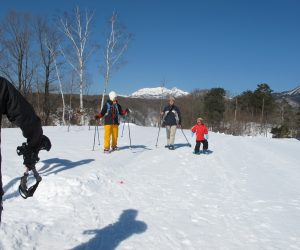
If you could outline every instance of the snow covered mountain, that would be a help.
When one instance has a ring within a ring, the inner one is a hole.
[[[284,95],[291,96],[300,95],[300,86],[297,87],[290,91],[283,92],[282,94]]]
[[[299,106],[300,104],[300,86],[297,87],[293,89],[293,90],[281,92],[282,93],[275,93],[274,95],[277,100],[286,100],[290,105],[295,106]]]
[[[175,87],[171,89],[170,89],[163,87],[157,87],[155,88],[143,88],[133,93],[132,94],[130,97],[139,98],[146,98],[150,99],[154,98],[162,98],[160,97],[166,98],[170,96],[179,97],[184,96],[190,94]]]
[[[22,157],[16,156],[16,147],[24,141],[20,129],[2,129],[2,169],[4,189],[2,223],[0,227],[0,250],[64,249],[83,250],[126,250],[135,249],[156,250],[241,249],[245,250],[262,249],[300,249],[300,142],[294,139],[274,139],[262,137],[237,137],[210,132],[209,141],[209,148],[213,153],[206,155],[194,155],[180,130],[176,135],[176,148],[174,152],[164,148],[166,141],[165,134],[161,133],[157,149],[155,145],[158,129],[130,125],[132,147],[130,149],[129,128],[125,127],[124,136],[119,138],[118,146],[120,150],[106,155],[102,153],[103,139],[103,127],[99,127],[100,143],[92,152],[94,130],[87,127],[71,127],[69,133],[65,127],[44,127],[44,133],[51,139],[53,147],[50,152],[41,151],[37,168],[43,179],[32,198],[24,200],[18,194],[19,177],[23,174]],[[194,139],[186,129],[185,134],[194,146]],[[34,180],[29,177],[29,185]]]

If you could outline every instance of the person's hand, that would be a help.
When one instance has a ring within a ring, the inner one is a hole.
[[[125,111],[126,114],[130,114],[130,111],[127,107]]]
[[[31,169],[39,160],[39,159],[38,155],[40,150],[44,150],[49,151],[51,148],[52,147],[50,139],[47,136],[43,135],[42,135],[39,140],[38,144],[37,144],[34,146],[28,143],[23,143],[22,146],[18,147],[17,150],[18,155],[23,155],[24,162],[23,163],[27,168]]]
[[[51,142],[49,138],[47,136],[43,135],[41,140],[40,149],[38,150],[44,150],[49,151],[51,148],[52,147]]]
[[[94,116],[95,120],[99,120],[100,118],[100,116],[98,114]]]
[[[178,123],[177,128],[181,128],[182,127],[180,123],[179,125]]]

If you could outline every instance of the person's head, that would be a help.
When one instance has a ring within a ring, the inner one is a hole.
[[[117,101],[117,96],[116,92],[112,91],[109,93],[109,98],[112,102]]]
[[[170,105],[174,105],[175,101],[175,99],[172,95],[170,98],[169,96],[169,103]]]
[[[203,118],[197,118],[197,124],[203,124]]]

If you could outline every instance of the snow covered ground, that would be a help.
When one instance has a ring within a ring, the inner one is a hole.
[[[192,155],[192,148],[187,146],[181,131],[177,131],[177,148],[174,152],[164,148],[165,140],[165,130],[161,131],[159,147],[155,148],[157,128],[148,128],[131,125],[131,131],[133,148],[129,149],[128,128],[125,126],[124,137],[119,138],[120,151],[105,155],[101,152],[103,128],[100,128],[101,144],[92,152],[93,134],[95,130],[85,127],[72,127],[69,133],[65,127],[44,127],[45,134],[51,138],[53,146],[52,151],[39,153],[41,160],[37,167],[43,178],[33,198],[25,200],[20,197],[17,190],[20,177],[23,173],[22,160],[15,152],[15,148],[24,141],[18,129],[2,129],[3,182],[5,187],[3,222],[0,227],[0,249],[10,250],[15,249],[94,249],[108,250],[117,249],[160,250],[239,249],[300,249],[300,142],[293,139],[274,139],[258,137],[239,137],[210,133],[209,144],[212,153],[208,155]],[[188,138],[195,145],[189,131],[185,131]]]

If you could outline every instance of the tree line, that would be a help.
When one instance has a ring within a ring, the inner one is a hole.
[[[51,106],[50,93],[60,93],[61,102],[63,103],[61,121],[66,124],[65,117],[68,112],[67,101],[64,93],[79,93],[79,106],[77,112],[80,116],[80,123],[85,125],[87,118],[84,103],[84,95],[88,93],[89,87],[91,83],[91,78],[88,71],[88,64],[91,59],[92,55],[99,54],[99,70],[102,74],[103,78],[103,95],[105,95],[112,73],[116,71],[124,62],[123,55],[127,49],[132,36],[125,27],[119,20],[117,13],[112,13],[107,22],[106,29],[103,36],[98,38],[98,40],[103,40],[103,44],[100,44],[92,38],[91,34],[95,32],[94,12],[75,7],[72,11],[63,13],[51,18],[43,16],[34,16],[30,13],[14,11],[9,12],[2,18],[0,26],[0,74],[14,84],[17,89],[29,100],[37,97],[39,106],[38,113],[42,120],[44,125],[52,125],[50,110]]]
[[[117,13],[112,13],[107,22],[107,29],[103,37],[104,42],[100,53],[99,46],[91,37],[94,27],[93,19],[95,14],[87,10],[83,11],[77,7],[72,11],[66,12],[53,18],[37,16],[23,12],[11,11],[1,20],[0,29],[0,74],[12,82],[16,87],[33,105],[44,125],[68,124],[72,125],[95,124],[93,117],[103,106],[111,75],[124,64],[123,56],[131,40],[132,36],[120,22]],[[275,137],[300,137],[300,109],[292,106],[286,100],[276,101],[272,90],[268,84],[262,83],[253,91],[248,90],[236,96],[229,96],[224,88],[216,88],[205,90],[196,89],[188,96],[179,98],[175,101],[182,111],[184,128],[190,128],[195,122],[198,116],[203,118],[211,130],[237,135],[251,134],[255,132],[264,133],[271,131]],[[140,125],[153,126],[158,126],[161,106],[161,100],[152,100],[120,97],[120,102],[133,110],[130,120]],[[103,96],[92,96],[88,95],[91,78],[88,72],[88,63],[94,53],[99,53],[99,58],[103,58],[99,64],[103,78]],[[8,121],[3,121],[2,126],[9,126]]]
[[[189,96],[179,101],[185,115],[184,124],[187,128],[194,122],[197,115],[205,119],[206,122],[212,131],[217,131],[235,135],[247,135],[272,133],[274,137],[289,137],[300,138],[300,107],[295,107],[291,105],[285,100],[276,100],[272,90],[267,83],[257,84],[257,88],[253,91],[248,90],[234,97],[230,97],[223,88],[213,88],[207,92],[195,91]]]

